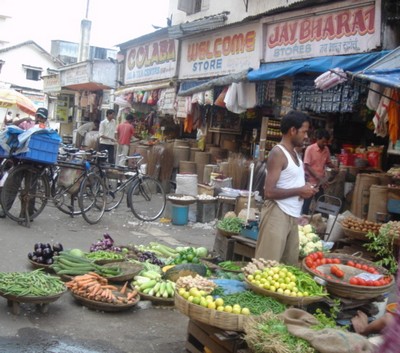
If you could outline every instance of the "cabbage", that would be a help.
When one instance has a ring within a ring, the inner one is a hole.
[[[197,257],[202,258],[207,257],[208,253],[208,252],[207,248],[203,247],[198,247],[200,248],[196,248],[195,250]]]
[[[77,257],[85,257],[85,253],[80,249],[72,249],[69,251],[69,255],[70,254]]]

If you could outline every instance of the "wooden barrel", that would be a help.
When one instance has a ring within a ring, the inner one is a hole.
[[[218,170],[218,165],[210,164],[208,164],[204,166],[203,181],[203,183],[207,184],[211,183],[210,182],[211,173],[212,173]]]
[[[195,153],[197,152],[201,152],[201,149],[196,147],[191,147],[190,150],[190,161],[195,161]]]
[[[189,159],[189,154],[190,150],[188,146],[177,146],[173,148],[174,169],[179,167],[179,162],[182,161],[188,161]]]
[[[185,147],[189,147],[189,141],[180,139],[176,139],[175,141],[174,139],[174,147],[179,147],[183,146]]]
[[[179,163],[179,173],[183,174],[187,173],[192,174],[196,174],[197,172],[196,163],[192,161],[185,161],[181,160]]]
[[[209,152],[195,152],[195,162],[201,164],[208,164],[210,163],[211,155]]]

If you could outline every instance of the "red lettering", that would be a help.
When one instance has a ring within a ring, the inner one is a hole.
[[[231,54],[236,54],[243,53],[244,51],[244,38],[242,33],[240,34],[234,35],[231,40]]]
[[[351,34],[355,34],[358,33],[362,35],[366,34],[367,32],[364,15],[362,10],[360,9],[354,13],[354,17],[353,24],[351,30]]]
[[[247,52],[251,52],[255,50],[255,49],[256,31],[250,31],[246,33],[245,43],[246,49]]]
[[[333,18],[334,17],[331,16],[327,17],[326,21],[323,27],[322,38],[327,39],[325,38],[333,39],[335,36],[335,31]]]
[[[165,61],[176,60],[175,42],[173,39],[170,39],[168,42],[168,55]]]
[[[274,48],[276,46],[280,45],[279,32],[280,34],[280,25],[276,25],[274,29],[274,32],[268,38],[268,45],[270,48]]]
[[[374,33],[375,31],[375,9],[376,8],[372,7],[366,11],[365,14],[365,20],[367,23],[367,27],[368,33]]]
[[[162,63],[167,61],[168,59],[168,53],[169,41],[165,40],[163,40],[159,42],[159,62]]]
[[[290,24],[289,22],[289,42],[290,44],[294,44],[296,42],[296,38],[297,26],[298,25],[297,21]]]
[[[222,40],[221,38],[217,38],[214,42],[214,57],[216,58],[221,57],[222,54],[220,49],[219,49],[221,45]]]
[[[336,29],[337,38],[340,38],[345,35],[349,35],[350,33],[350,15],[349,11],[344,11],[346,12],[339,13],[337,16],[337,31]]]
[[[313,21],[312,28],[312,32],[311,37],[317,40],[320,40],[322,36],[322,26],[323,22],[322,18],[319,18],[315,21]]]
[[[300,43],[304,43],[310,40],[311,40],[312,36],[311,21],[307,19],[303,21],[302,21],[300,25],[299,41]]]
[[[227,36],[223,38],[222,49],[223,54],[224,56],[228,56],[230,53],[230,38],[231,37]]]
[[[208,41],[206,42],[207,46],[206,44],[207,50],[207,57],[208,59],[212,59],[214,55],[213,51],[211,50],[210,49],[211,46],[210,41]]]

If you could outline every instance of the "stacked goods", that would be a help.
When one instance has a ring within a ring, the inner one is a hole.
[[[43,271],[39,269],[31,272],[12,272],[10,273],[0,272],[0,292],[4,295],[9,295],[17,297],[45,297],[57,295],[65,291],[64,283],[57,278],[43,272]]]
[[[89,272],[95,272],[103,276],[108,277],[112,277],[121,274],[121,270],[119,266],[107,267],[98,265],[93,262],[85,257],[85,253],[78,249],[73,249],[69,251],[62,251],[59,255],[54,257],[54,262],[51,268],[55,271],[57,275],[71,275],[69,276],[82,275],[86,274]]]
[[[75,278],[65,284],[70,291],[76,295],[90,300],[112,304],[119,305],[133,304],[138,301],[137,297],[138,293],[136,289],[132,290],[128,289],[128,282],[121,288],[108,284],[108,280],[94,272],[90,272],[86,274],[74,277]]]
[[[381,224],[366,220],[353,217],[346,217],[341,223],[343,227],[351,230],[358,231],[366,233],[369,232],[378,233],[381,226]]]

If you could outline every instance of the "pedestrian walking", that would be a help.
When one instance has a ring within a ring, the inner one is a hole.
[[[112,109],[108,109],[106,112],[106,119],[100,122],[99,131],[99,151],[108,150],[108,162],[111,164],[115,164],[115,145],[116,141],[115,137],[116,127],[116,122],[114,118],[116,112]]]

